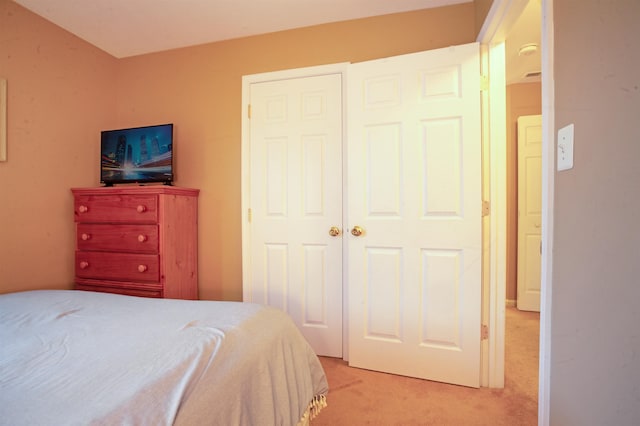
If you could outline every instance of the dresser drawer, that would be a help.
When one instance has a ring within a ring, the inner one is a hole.
[[[157,196],[141,194],[142,195],[128,194],[123,195],[117,194],[110,194],[106,195],[84,195],[75,197],[74,202],[74,213],[76,222],[111,223],[154,223],[158,221],[158,201]]]
[[[136,288],[119,286],[109,286],[111,285],[77,283],[74,289],[78,290],[102,292],[126,295],[144,297],[159,298],[163,297],[161,289]]]
[[[79,223],[77,226],[77,248],[82,251],[111,251],[145,253],[158,253],[159,241],[158,225],[152,225],[103,224],[85,223]]]
[[[159,255],[118,253],[90,251],[76,251],[75,273],[77,277],[121,281],[136,281],[155,282],[159,281],[160,276],[159,271]]]

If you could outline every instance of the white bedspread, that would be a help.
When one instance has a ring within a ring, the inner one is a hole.
[[[234,302],[192,301],[141,298],[89,292],[62,291],[34,291],[0,295],[0,425],[30,425],[296,425],[313,397],[327,392],[327,382],[318,359],[290,319],[282,311],[253,304]]]

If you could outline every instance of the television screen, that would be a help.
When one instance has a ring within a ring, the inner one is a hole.
[[[108,186],[118,183],[140,183],[161,182],[167,184],[171,184],[173,180],[173,124],[163,124],[150,126],[124,129],[101,131],[101,182]]]

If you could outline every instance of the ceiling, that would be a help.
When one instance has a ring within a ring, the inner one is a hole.
[[[254,35],[320,24],[470,2],[474,0],[14,0],[15,2],[118,58]]]
[[[17,3],[114,56],[120,58],[236,38],[320,24],[470,2],[474,0],[13,0]],[[507,83],[539,81],[539,77],[525,77],[526,73],[540,71],[540,50],[528,56],[518,55],[518,48],[524,44],[533,43],[540,45],[540,0],[530,0],[529,4],[507,39],[505,46]]]
[[[540,75],[534,75],[541,71],[541,56],[540,52],[541,40],[541,0],[529,0],[523,12],[513,26],[513,28],[507,36],[505,44],[506,78],[507,84],[530,82],[536,82],[541,80]],[[520,48],[528,44],[535,44],[539,47],[535,51],[527,55],[519,53]]]

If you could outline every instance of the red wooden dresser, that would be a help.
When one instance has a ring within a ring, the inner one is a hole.
[[[124,294],[128,295],[163,298],[197,299],[197,199],[199,190],[166,186],[126,186],[122,187],[73,188],[76,230],[75,277],[76,289]]]

